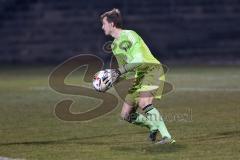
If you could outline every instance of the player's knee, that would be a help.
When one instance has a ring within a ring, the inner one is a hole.
[[[140,95],[138,103],[138,105],[141,109],[142,108],[152,103],[153,99],[152,94],[148,92],[142,92]]]
[[[139,102],[138,103],[139,107],[143,109],[144,107],[152,103],[152,98],[151,97],[147,98],[149,97],[143,97],[145,98],[140,98]]]
[[[140,100],[138,104],[140,108],[143,108],[149,104],[152,104],[150,102],[142,100]]]

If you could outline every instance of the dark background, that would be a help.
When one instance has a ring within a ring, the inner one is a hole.
[[[119,8],[124,16],[124,29],[132,29],[139,33],[148,45],[153,54],[163,62],[168,63],[179,63],[188,64],[200,63],[215,64],[224,63],[233,64],[240,62],[240,0],[116,0],[112,1],[108,0],[89,0],[85,1],[81,0],[0,0],[0,62],[10,64],[57,64],[75,55],[82,54],[95,54],[107,61],[111,55],[103,52],[102,47],[106,41],[112,39],[105,36],[101,28],[101,24],[99,17],[102,13],[113,8]]]

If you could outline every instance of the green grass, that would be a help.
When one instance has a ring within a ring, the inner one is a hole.
[[[142,160],[150,159],[167,160],[210,160],[229,159],[236,160],[240,159],[240,79],[240,66],[187,66],[183,67],[179,66],[172,66],[167,75],[167,80],[173,84],[175,89],[163,97],[162,101],[156,101],[155,106],[159,109],[166,119],[166,123],[169,130],[177,142],[175,145],[153,145],[147,141],[147,130],[127,123],[120,120],[119,114],[121,109],[121,104],[110,113],[96,119],[86,122],[69,122],[63,121],[57,118],[54,113],[54,107],[56,103],[65,98],[73,98],[76,102],[72,107],[72,112],[77,112],[87,110],[97,105],[100,101],[96,99],[95,100],[80,96],[66,95],[55,92],[48,87],[48,75],[54,67],[4,67],[0,68],[0,157],[20,158],[30,160],[44,159],[59,160],[96,160],[101,160],[106,159],[113,160],[131,160],[135,159]],[[76,84],[80,83],[82,70],[81,69],[68,78],[66,82]],[[185,115],[185,119],[181,116]]]

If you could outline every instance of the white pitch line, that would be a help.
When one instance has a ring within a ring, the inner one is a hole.
[[[239,92],[240,90],[240,88],[208,88],[192,87],[175,87],[174,90],[179,91],[201,91],[199,92],[210,91],[219,92],[223,91],[228,92]],[[51,89],[50,87],[46,86],[37,86],[36,87],[32,87],[28,88],[31,90],[40,91],[50,91]]]
[[[217,92],[215,91],[220,92],[224,91],[227,92],[239,92],[240,90],[240,88],[206,88],[192,87],[181,87],[177,88],[176,86],[175,90],[178,91],[198,91],[202,92],[207,91],[212,91]]]
[[[50,90],[51,90],[51,88],[47,86],[38,86],[34,87],[30,87],[29,90],[41,91]]]
[[[24,159],[19,159],[17,158],[18,159],[13,158],[15,159],[7,157],[6,157],[0,157],[0,160],[26,160]]]

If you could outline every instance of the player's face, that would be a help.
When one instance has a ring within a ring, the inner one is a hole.
[[[111,35],[111,34],[113,27],[113,23],[109,23],[107,20],[107,17],[104,17],[102,21],[102,28],[104,31],[105,35]]]

